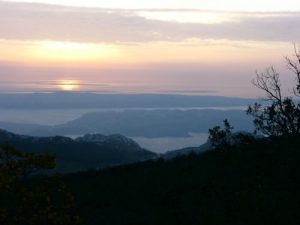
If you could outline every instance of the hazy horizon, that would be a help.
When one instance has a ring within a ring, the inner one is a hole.
[[[290,83],[293,79],[286,70],[283,57],[293,55],[293,43],[300,44],[300,34],[298,30],[300,22],[300,3],[294,0],[283,1],[275,0],[253,1],[229,0],[225,2],[203,0],[203,1],[188,0],[183,2],[176,0],[167,0],[156,2],[127,0],[123,1],[115,0],[107,2],[83,1],[61,1],[34,0],[30,1],[0,1],[0,92],[20,92],[75,91],[122,93],[165,93],[202,94],[256,98],[260,95],[251,83],[256,71],[263,72],[266,67],[274,64],[283,75],[283,82]]]

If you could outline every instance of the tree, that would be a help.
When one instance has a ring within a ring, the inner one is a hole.
[[[232,139],[233,138],[232,133],[233,128],[230,124],[226,118],[223,122],[224,123],[224,127],[222,130],[220,126],[216,126],[211,129],[209,129],[209,139],[213,147],[227,147],[231,145]]]
[[[77,225],[79,222],[79,218],[73,215],[74,204],[74,197],[68,190],[62,179],[59,175],[44,177],[32,177],[46,170],[51,169],[55,166],[55,157],[48,154],[37,155],[20,151],[9,145],[5,145],[0,148],[0,224],[11,225],[40,225],[44,224],[51,225]]]
[[[295,45],[294,51],[295,55],[291,58],[286,56],[286,61],[288,69],[291,70],[296,77],[295,82],[291,96],[284,96],[283,93],[279,73],[272,67],[267,68],[265,72],[256,74],[256,79],[252,81],[254,85],[265,93],[265,100],[270,103],[267,106],[257,103],[248,107],[247,113],[254,116],[254,120],[255,132],[268,136],[296,135],[300,135],[300,105],[299,101],[300,93],[300,53]]]

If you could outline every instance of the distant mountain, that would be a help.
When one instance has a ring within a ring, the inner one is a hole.
[[[195,96],[181,95],[159,94],[99,94],[89,93],[67,92],[58,92],[45,94],[40,93],[30,94],[0,94],[0,109],[57,109],[80,108],[159,108],[182,107],[221,107],[244,106],[251,104],[255,101],[254,99],[240,98],[234,98],[218,96]]]
[[[107,136],[95,134],[96,135],[86,135],[75,140],[67,137],[58,136],[52,137],[35,137],[23,135],[19,135],[2,130],[0,130],[0,144],[8,143],[21,150],[34,153],[40,153],[47,152],[56,155],[57,161],[57,170],[63,172],[73,172],[83,170],[108,167],[156,158],[156,154],[141,148],[140,146],[130,139],[120,135],[115,135]]]
[[[234,125],[236,130],[253,131],[252,118],[243,111],[241,110],[157,110],[127,110],[123,112],[97,112],[87,114],[79,118],[61,125],[54,126],[45,133],[51,132],[52,134],[67,135],[79,135],[87,133],[101,133],[107,135],[117,133],[130,137],[147,137],[151,138],[164,137],[188,137],[190,133],[207,133],[209,128],[222,123],[222,121],[226,118]],[[42,128],[32,135],[42,134]]]
[[[203,110],[127,110],[120,112],[98,112],[86,114],[79,118],[61,125],[51,126],[46,126],[27,124],[29,125],[22,124],[18,125],[16,124],[0,122],[0,127],[10,131],[28,135],[39,136],[51,136],[60,135],[64,136],[73,135],[81,135],[89,133],[99,133],[107,135],[118,133],[130,137],[147,137],[151,138],[162,137],[188,137],[190,133],[207,133],[208,129],[221,124],[224,119],[227,118],[236,130],[253,131],[253,127],[252,118],[243,111],[241,110],[218,110],[207,109]]]
[[[108,136],[100,134],[86,134],[86,135],[76,138],[76,141],[83,143],[86,142],[94,143],[98,145],[99,146],[106,146],[108,147],[112,145],[113,142],[113,148],[120,150],[120,151],[125,150],[129,152],[138,152],[142,150],[140,146],[134,141],[131,139],[119,134],[108,135]]]

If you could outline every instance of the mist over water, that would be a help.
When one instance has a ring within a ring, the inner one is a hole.
[[[130,137],[135,141],[142,147],[151,151],[158,153],[165,153],[165,152],[179,149],[189,147],[197,147],[203,144],[207,141],[208,137],[208,133],[192,133],[191,132],[190,137],[176,137],[178,138],[170,137],[155,138],[135,137]]]
[[[78,118],[88,113],[99,112],[123,112],[127,110],[144,110],[148,111],[153,110],[151,111],[160,110],[180,110],[184,111],[191,110],[202,110],[206,109],[225,110],[244,110],[247,108],[244,106],[240,106],[236,107],[188,107],[182,108],[184,107],[168,108],[133,108],[129,109],[124,108],[102,109],[92,109],[94,108],[86,109],[38,109],[40,110],[34,109],[35,110],[29,109],[17,109],[19,110],[11,109],[0,109],[0,116],[1,114],[0,122],[11,122],[16,123],[29,124],[50,125],[50,126],[62,124]]]
[[[16,110],[12,109],[0,109],[1,118],[0,121],[7,122],[21,123],[26,124],[53,125],[58,125],[78,118],[83,115],[87,113],[94,112],[97,110],[93,109],[45,109],[47,110],[42,109],[38,110],[20,109]]]

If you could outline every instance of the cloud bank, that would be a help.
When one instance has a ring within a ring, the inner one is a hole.
[[[176,9],[160,10],[158,9],[152,10],[147,9],[135,10],[101,9],[95,8],[84,8],[28,3],[17,3],[0,1],[0,39],[17,40],[54,40],[75,42],[96,43],[137,43],[163,41],[174,42],[183,41],[189,39],[219,39],[236,40],[298,42],[300,41],[300,12],[254,13],[233,13],[213,12],[222,16],[231,15],[232,19],[216,23],[185,22],[165,21],[153,18],[148,19],[140,12],[145,12],[149,14],[154,11],[160,13],[177,13],[180,17],[180,10]],[[194,13],[204,13],[203,11],[191,10],[190,11]],[[189,10],[183,10],[187,14]]]

